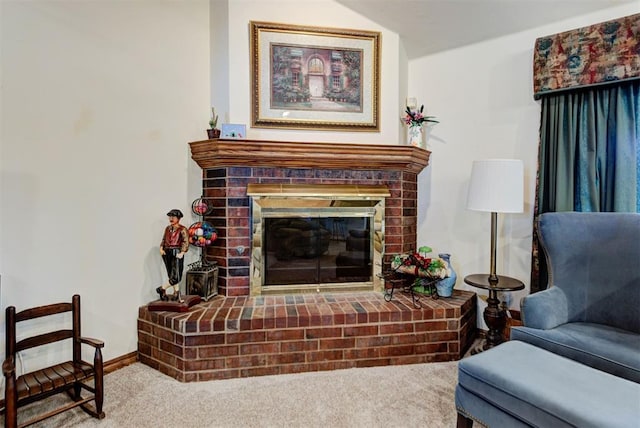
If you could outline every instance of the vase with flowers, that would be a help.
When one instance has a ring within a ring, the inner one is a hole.
[[[423,125],[428,122],[433,123],[439,123],[434,116],[427,116],[423,115],[424,109],[424,104],[418,109],[413,109],[407,105],[405,112],[405,115],[402,119],[405,124],[408,125],[407,132],[407,144],[417,147],[423,147],[423,139],[422,135],[423,131]]]

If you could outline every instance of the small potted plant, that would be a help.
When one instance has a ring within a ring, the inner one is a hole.
[[[208,138],[211,139],[219,138],[220,134],[220,131],[217,127],[218,120],[218,116],[215,111],[214,107],[211,108],[212,114],[211,118],[209,121],[210,129],[207,129]]]

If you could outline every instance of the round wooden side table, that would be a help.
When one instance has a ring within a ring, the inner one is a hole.
[[[464,282],[472,286],[483,289],[489,290],[489,296],[487,300],[487,306],[483,313],[483,318],[489,330],[486,339],[481,347],[472,351],[473,354],[493,347],[504,342],[503,331],[506,324],[506,315],[504,310],[499,307],[500,302],[496,293],[520,290],[524,288],[524,283],[517,279],[505,276],[497,275],[497,281],[490,279],[490,274],[472,274],[464,277]]]

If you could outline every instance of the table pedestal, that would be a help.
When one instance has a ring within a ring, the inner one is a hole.
[[[524,283],[516,279],[504,276],[497,275],[497,281],[490,280],[488,274],[473,274],[465,277],[464,282],[475,287],[489,290],[489,296],[487,300],[487,306],[484,311],[483,318],[489,330],[486,339],[481,347],[472,351],[473,354],[486,350],[498,345],[504,341],[503,332],[506,325],[506,315],[505,310],[500,308],[500,303],[497,292],[514,291],[519,290],[524,288]]]

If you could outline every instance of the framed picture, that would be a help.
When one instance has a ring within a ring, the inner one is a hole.
[[[330,129],[354,131],[379,131],[379,59],[381,32],[314,27],[250,21],[250,31],[252,82],[252,126],[266,128]]]
[[[243,124],[221,124],[221,133],[220,138],[229,139],[246,139],[246,126]]]

